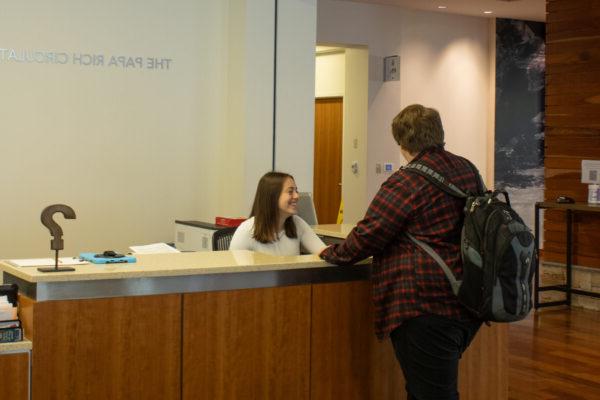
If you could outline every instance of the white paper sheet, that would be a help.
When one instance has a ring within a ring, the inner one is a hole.
[[[39,258],[35,259],[15,259],[3,260],[14,266],[21,267],[27,267],[50,266],[55,266],[55,260],[51,258]],[[88,264],[88,262],[80,260],[78,257],[60,257],[58,261],[59,266],[64,265],[77,265]]]
[[[154,243],[154,244],[131,246],[129,247],[133,253],[142,254],[151,254],[172,253],[179,253],[180,251],[173,247],[165,243]]]

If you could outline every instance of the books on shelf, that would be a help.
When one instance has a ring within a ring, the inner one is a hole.
[[[4,328],[0,328],[0,343],[15,342],[23,340],[22,329],[20,326],[18,327]]]
[[[5,284],[0,286],[0,343],[21,341],[23,337],[21,323],[18,317],[17,300],[18,302],[18,286],[15,284]]]
[[[20,341],[23,339],[21,323],[17,318],[16,320],[12,320],[0,321],[0,343],[15,342]]]
[[[4,284],[0,286],[0,343],[21,341],[23,337],[21,323],[18,317],[18,310],[17,306],[18,298],[18,286],[15,284]]]
[[[20,320],[16,319],[14,320],[8,320],[0,321],[0,329],[15,328],[20,328],[21,326]]]

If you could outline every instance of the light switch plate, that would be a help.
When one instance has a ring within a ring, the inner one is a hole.
[[[384,58],[384,81],[399,81],[400,65],[400,57],[396,55],[394,56],[389,56]]]

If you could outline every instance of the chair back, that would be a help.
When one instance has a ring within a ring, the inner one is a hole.
[[[298,209],[298,216],[310,225],[317,225],[318,221],[317,216],[311,192],[300,192],[298,201],[297,205]]]
[[[232,227],[226,228],[216,230],[213,234],[212,239],[212,243],[213,251],[223,251],[228,250],[233,235],[237,228],[238,227]]]

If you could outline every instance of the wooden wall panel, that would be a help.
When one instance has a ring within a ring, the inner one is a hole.
[[[563,104],[579,104],[583,105],[590,104],[596,104],[600,103],[600,96],[596,93],[586,93],[579,92],[575,93],[571,93],[567,94],[563,93],[554,95],[550,95],[546,96],[546,105],[550,107],[553,106],[559,106]]]
[[[15,400],[27,400],[28,398],[29,368],[28,353],[20,353],[16,354],[0,354],[0,399]]]
[[[550,61],[546,65],[551,67],[552,75],[548,74],[548,78],[560,80],[560,75],[564,73],[579,73],[588,71],[591,69],[596,71],[600,69],[600,37],[594,37],[587,40],[574,42],[570,41],[553,40],[552,35],[547,35],[547,40],[553,41],[553,46],[547,50],[546,56]]]
[[[600,150],[600,130],[592,129],[588,128],[580,130],[570,129],[566,129],[562,130],[554,128],[549,128],[545,139],[546,153],[547,157],[576,158],[580,161],[589,156],[597,156]],[[580,171],[581,163],[577,165],[577,170]]]
[[[561,170],[559,169],[578,170],[581,165],[581,157],[570,157],[550,156],[546,156],[544,160],[546,170],[546,174],[557,174],[562,172],[560,171],[551,171],[553,169]]]
[[[574,23],[578,23],[583,20],[592,20],[595,18],[600,18],[600,10],[597,6],[597,0],[561,0],[557,1],[549,1],[547,9],[547,22],[551,23],[559,21],[566,21]],[[568,6],[563,3],[571,3]]]
[[[572,263],[578,265],[582,265],[593,268],[600,268],[600,263],[598,263],[598,259],[593,257],[589,257],[585,255],[575,254],[572,259]],[[565,262],[565,254],[563,249],[559,252],[552,252],[547,250],[543,250],[540,254],[545,261],[561,263],[564,264]]]
[[[371,350],[371,369],[370,374],[371,380],[370,399],[375,400],[383,399],[387,400],[406,399],[406,394],[404,386],[405,384],[401,369],[395,356],[393,346],[390,340],[379,341],[373,336],[371,340],[372,345]]]
[[[572,23],[571,21],[553,21],[551,26],[547,25],[546,35],[547,33],[547,39],[555,42],[564,41],[569,41],[574,37],[592,37],[597,34],[597,31],[599,23],[597,18],[583,18],[581,25]]]
[[[600,160],[600,0],[547,0],[546,51],[546,114],[545,169],[546,187],[544,196],[546,201],[553,201],[558,195],[568,195],[580,202],[587,202],[587,184],[581,183],[581,159]],[[600,243],[599,218],[590,215],[575,219],[573,263],[581,265],[600,268],[600,252],[593,243]],[[542,255],[546,261],[565,262],[564,217],[546,211],[544,230],[544,248]]]
[[[184,294],[183,369],[183,400],[204,399],[217,400],[221,399],[242,400],[264,399],[309,400],[310,374],[309,370],[310,356],[311,285]]]
[[[600,267],[600,246],[598,246],[597,227],[600,226],[600,215],[588,213],[575,213],[573,216],[573,263],[593,267]],[[564,212],[556,211],[545,211],[544,245],[543,254],[544,260],[562,263],[566,261],[565,249],[566,233],[566,218]]]
[[[34,340],[33,321],[33,313],[35,301],[30,298],[19,293],[19,317],[22,324],[24,337],[32,342]]]
[[[180,400],[181,310],[181,295],[169,295],[83,300],[37,302],[34,306],[33,321],[35,333],[33,342],[32,389],[34,400],[52,399],[123,400],[137,399]]]
[[[311,400],[335,400],[339,399],[374,400],[400,400],[406,398],[402,373],[395,357],[391,343],[388,339],[380,343],[375,337],[372,326],[374,309],[372,303],[363,301],[370,297],[370,282],[356,282],[314,286],[313,291],[313,311],[311,377]],[[505,400],[508,395],[508,356],[506,324],[493,324],[492,327],[483,326],[460,362],[459,385],[461,399],[470,400]],[[370,371],[368,364],[360,360],[370,356]],[[364,387],[371,387],[367,392]]]
[[[380,399],[395,400],[405,399],[404,383],[401,370],[395,358],[390,341],[379,343],[375,337],[373,325],[373,308],[371,299],[371,284],[367,281],[361,282],[339,283],[317,285],[313,286],[313,315],[311,353],[311,400],[376,400]]]
[[[467,400],[494,399],[499,400],[508,399],[508,338],[507,324],[493,324],[490,326],[482,325],[473,341],[461,359],[459,373],[459,383],[460,399]]]
[[[349,399],[364,400],[400,400],[406,397],[402,375],[389,340],[378,342],[373,332],[373,311],[370,281],[352,282],[173,295],[38,302],[26,300],[33,304],[33,399],[69,400],[88,399],[212,399],[252,400],[256,399],[325,400]],[[506,331],[493,326],[480,332],[461,362],[460,389],[466,400],[500,400],[506,398]],[[0,378],[4,369],[0,355]]]

